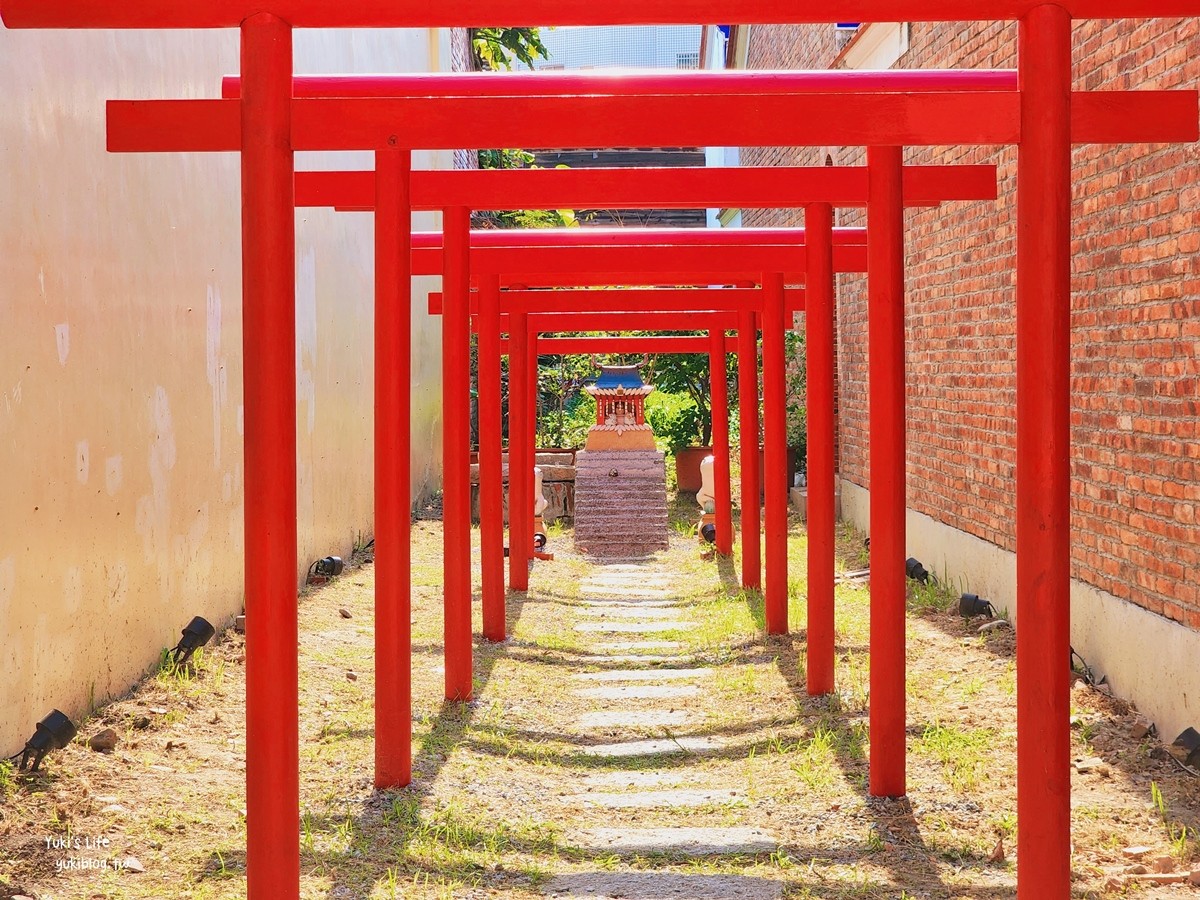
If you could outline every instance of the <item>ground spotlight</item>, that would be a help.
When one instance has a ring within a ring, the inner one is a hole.
[[[76,736],[77,728],[66,715],[55,708],[37,724],[35,733],[26,743],[20,757],[19,770],[24,770],[27,762],[32,760],[30,771],[37,771],[42,760],[49,751],[64,748]]]
[[[533,545],[535,550],[541,550],[547,545],[548,539],[546,534],[539,532],[535,532],[533,536]]]
[[[963,593],[960,598],[959,609],[960,615],[965,619],[985,615],[995,618],[996,612],[991,603],[975,594],[969,593]]]
[[[1195,728],[1189,727],[1177,737],[1169,749],[1173,756],[1185,765],[1195,768],[1200,768],[1200,733]]]
[[[700,534],[704,541],[710,544],[715,543],[716,533],[716,526],[712,523],[706,523],[699,528]]]
[[[906,574],[908,578],[922,583],[927,583],[930,577],[930,575],[921,562],[915,558],[911,557],[906,560],[905,564]]]
[[[196,615],[183,630],[181,639],[171,652],[176,666],[180,666],[186,663],[191,657],[195,650],[207,644],[215,634],[215,628],[206,619]]]
[[[316,560],[310,567],[307,579],[308,583],[322,583],[330,578],[340,575],[344,569],[344,561],[335,555]]]

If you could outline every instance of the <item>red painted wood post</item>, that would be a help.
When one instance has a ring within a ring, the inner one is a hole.
[[[509,318],[509,482],[509,584],[512,590],[524,591],[528,589],[528,560],[532,543],[531,537],[525,536],[519,512],[520,499],[527,493],[522,480],[532,477],[532,457],[527,446],[525,425],[529,400],[528,313],[513,313]]]
[[[375,718],[375,787],[382,789],[401,787],[411,782],[411,523],[411,277],[410,272],[411,216],[410,193],[411,154],[406,150],[376,152],[375,253],[375,453],[375,655],[376,677]]]
[[[762,316],[763,348],[763,375],[764,463],[763,481],[765,498],[765,552],[766,574],[764,599],[767,634],[787,634],[788,625],[787,542],[788,519],[787,448],[786,441],[785,332],[787,325],[785,311],[783,274],[770,272],[764,276],[764,310]]]
[[[506,637],[505,580],[503,553],[504,536],[502,466],[502,442],[500,332],[500,276],[483,276],[480,281],[479,300],[480,305],[478,349],[479,489],[481,542],[483,635],[488,641],[501,642]]]
[[[444,616],[445,694],[447,700],[469,700],[472,692],[472,593],[470,530],[469,442],[470,438],[469,341],[469,235],[470,211],[462,206],[445,210],[443,219],[444,263],[443,286],[444,298],[442,347],[443,351],[443,440]]]
[[[530,376],[526,381],[528,396],[525,421],[525,441],[527,449],[527,463],[524,477],[520,511],[523,524],[522,533],[524,537],[525,557],[526,561],[533,559],[534,507],[535,480],[533,470],[536,464],[536,444],[539,390],[538,357],[539,336],[536,328],[531,327],[527,338],[528,370]]]
[[[292,27],[270,13],[248,17],[241,27],[241,68],[243,77],[241,179],[242,186],[245,521],[246,554],[255,564],[246,567],[247,893],[252,900],[299,895],[299,794],[296,451],[294,163],[291,142]]]
[[[741,518],[742,584],[744,588],[759,589],[761,585],[761,544],[760,531],[761,513],[759,479],[759,426],[758,335],[755,312],[743,310],[738,317],[738,351],[741,484]]]
[[[834,594],[835,523],[834,340],[834,311],[835,277],[833,269],[832,242],[833,210],[829,204],[815,204],[805,207],[807,256],[805,332],[807,387],[807,529],[808,533],[807,650],[806,670],[807,692],[813,696],[834,691],[835,651]]]
[[[1018,150],[1017,201],[1017,444],[1016,529],[1018,616],[1017,646],[1018,802],[1018,894],[1020,898],[1070,897],[1070,407],[1071,135],[1072,31],[1070,17],[1061,7],[1046,5],[1031,10],[1019,24],[1022,141]]]
[[[868,352],[869,378],[871,623],[870,628],[870,736],[869,789],[871,796],[901,796],[906,793],[905,620],[906,583],[905,566],[905,458],[904,257],[902,188],[902,147],[868,147],[870,198],[868,204]]]
[[[733,544],[732,505],[730,481],[729,403],[726,373],[726,356],[725,335],[723,329],[710,329],[710,387],[712,442],[714,454],[714,479],[716,527],[715,551],[724,556],[731,556]]]

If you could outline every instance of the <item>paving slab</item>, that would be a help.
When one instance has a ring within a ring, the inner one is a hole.
[[[555,876],[543,885],[543,894],[565,900],[774,900],[782,896],[783,886],[780,882],[754,877],[735,875],[706,875],[648,871],[626,872],[575,873]]]
[[[689,753],[704,754],[722,749],[722,743],[710,738],[694,738],[682,737],[677,739],[655,739],[591,745],[581,748],[579,751],[589,756],[613,758]]]
[[[594,712],[582,715],[576,724],[579,730],[604,729],[626,727],[668,727],[685,725],[689,718],[688,712],[682,710],[662,711],[656,710]]]
[[[638,618],[649,619],[670,619],[679,615],[679,607],[645,607],[633,605],[609,606],[592,606],[588,605],[579,607],[578,613],[585,616],[610,617],[618,619]]]
[[[645,682],[679,680],[693,678],[702,678],[711,676],[714,670],[710,668],[687,668],[685,669],[653,669],[631,670],[616,670],[594,673],[579,673],[571,676],[577,680],[610,682],[617,681]]]
[[[619,789],[632,789],[641,790],[649,788],[671,787],[691,783],[691,778],[687,772],[678,770],[660,771],[634,770],[636,771],[596,772],[584,775],[581,781],[582,787],[614,790]]]
[[[639,699],[670,699],[690,697],[700,694],[700,688],[694,685],[649,685],[636,683],[632,684],[581,689],[574,692],[576,696],[586,699],[619,701]]]
[[[597,792],[569,795],[562,797],[564,802],[611,809],[693,807],[735,803],[744,800],[744,793],[734,790],[676,789],[678,790],[644,791],[619,793]]]
[[[579,583],[580,590],[585,593],[594,592],[612,596],[630,596],[642,597],[646,599],[658,599],[670,596],[672,592],[665,586],[661,587],[642,583],[631,583],[627,585],[620,585],[613,583],[585,582]]]
[[[575,625],[574,630],[582,632],[633,633],[646,633],[696,629],[698,623],[673,620],[668,621],[636,622],[587,622]]]
[[[666,600],[630,600],[626,598],[612,598],[610,599],[587,599],[580,601],[579,605],[583,607],[596,608],[621,608],[636,609],[659,608],[682,608],[685,604],[678,602]]]
[[[677,641],[648,640],[644,641],[615,641],[600,645],[592,645],[592,652],[599,653],[610,651],[683,649],[684,644]]]
[[[636,654],[613,654],[611,655],[594,655],[579,657],[578,662],[583,665],[603,665],[613,663],[627,664],[638,663],[666,663],[689,664],[694,662],[694,654],[675,655],[649,654],[640,655]]]
[[[580,832],[568,840],[573,845],[589,851],[628,854],[669,853],[677,852],[692,855],[722,855],[770,853],[777,849],[778,841],[765,830],[749,827],[662,827],[658,828],[598,828]]]

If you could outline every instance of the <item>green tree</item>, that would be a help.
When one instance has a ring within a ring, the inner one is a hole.
[[[494,27],[470,29],[471,45],[477,67],[486,71],[512,70],[514,62],[519,62],[532,69],[536,59],[547,59],[549,54],[541,39],[538,28]]]

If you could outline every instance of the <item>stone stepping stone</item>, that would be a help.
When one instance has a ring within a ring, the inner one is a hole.
[[[670,699],[697,696],[700,692],[700,688],[694,685],[657,685],[632,684],[615,686],[580,689],[575,692],[575,696],[585,699],[599,700]]]
[[[620,789],[635,789],[640,790],[649,788],[672,787],[692,782],[692,778],[687,772],[675,771],[619,771],[617,772],[602,772],[586,774],[581,780],[584,787],[591,788]]]
[[[645,711],[627,711],[595,712],[582,715],[577,724],[578,728],[584,730],[592,730],[627,727],[662,727],[683,726],[689,719],[687,711],[667,711],[647,710]]]
[[[588,608],[606,609],[610,608],[617,609],[647,609],[682,608],[684,604],[672,601],[656,600],[634,601],[616,598],[604,600],[582,600],[579,605]]]
[[[611,872],[577,873],[554,876],[543,885],[543,894],[565,900],[776,900],[783,894],[783,883],[762,878],[736,875],[707,875],[673,872],[638,871],[634,872]]]
[[[679,608],[651,608],[635,606],[617,606],[599,607],[585,606],[579,609],[580,614],[588,616],[623,618],[670,619],[679,615]]]
[[[711,676],[714,671],[710,668],[689,668],[683,669],[616,670],[594,673],[579,673],[572,675],[574,679],[589,681],[630,681],[637,682],[678,680],[692,678],[699,678]]]
[[[716,751],[722,748],[722,744],[714,739],[681,737],[677,739],[652,739],[592,745],[580,748],[580,752],[587,756],[611,758],[625,758],[637,756],[674,755],[685,753],[695,753],[699,754]]]
[[[741,802],[745,796],[739,791],[718,789],[714,790],[679,789],[660,791],[644,791],[621,793],[591,793],[570,795],[560,798],[565,802],[612,809],[643,808],[695,807]]]
[[[637,596],[648,594],[660,597],[673,593],[670,586],[665,584],[631,581],[626,583],[585,581],[580,583],[580,592],[584,594],[593,591],[610,595],[620,595],[631,594]]]
[[[672,663],[689,664],[694,661],[694,656],[690,654],[680,655],[655,655],[618,654],[614,655],[596,655],[580,657],[577,661],[584,665],[602,665],[610,663],[628,664],[633,663]]]
[[[694,629],[698,627],[697,623],[672,620],[670,621],[636,622],[587,622],[575,625],[573,630],[581,632],[621,633],[647,633]]]
[[[655,650],[682,649],[685,645],[678,641],[647,640],[645,641],[618,641],[600,645],[593,645],[593,652],[598,653],[606,651]]]
[[[578,833],[573,845],[592,852],[625,854],[680,853],[691,855],[706,855],[763,854],[775,851],[778,845],[776,839],[761,829],[749,827],[662,827],[658,828],[598,828]]]

